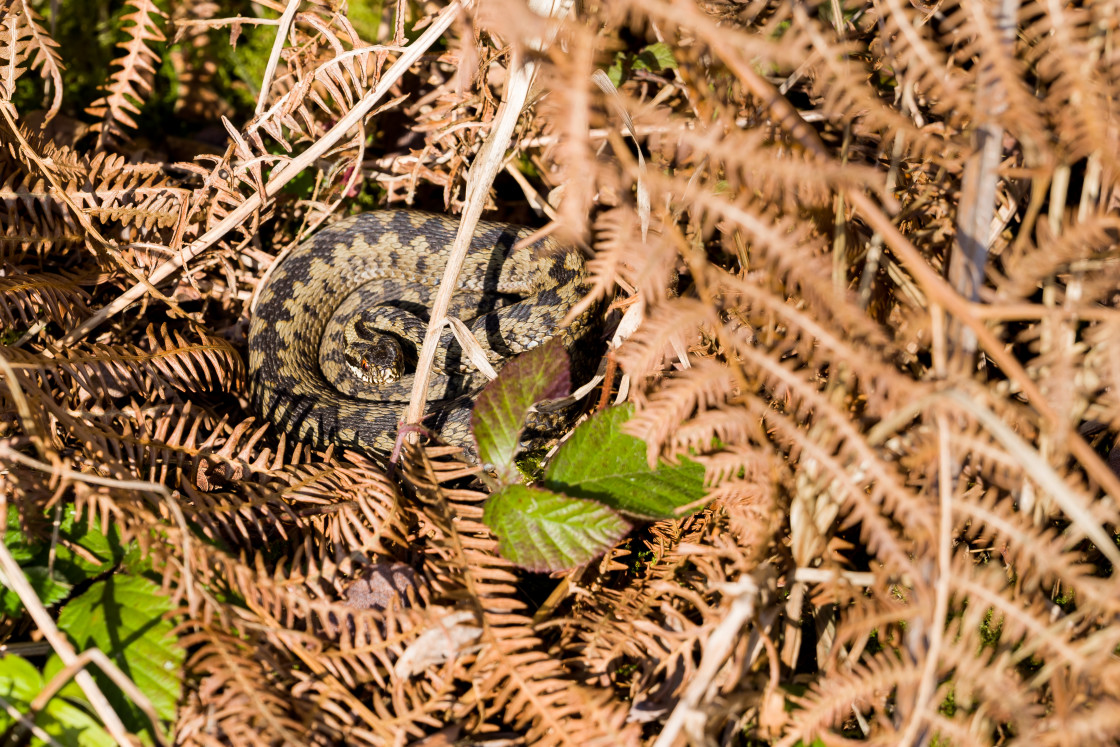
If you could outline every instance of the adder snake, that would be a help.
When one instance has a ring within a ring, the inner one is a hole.
[[[323,229],[282,259],[260,294],[249,330],[250,399],[255,410],[295,438],[320,447],[332,443],[380,456],[390,452],[412,388],[412,377],[376,360],[399,350],[413,367],[431,304],[440,282],[459,223],[447,217],[401,209],[359,214]],[[532,229],[499,223],[479,222],[448,313],[465,321],[496,369],[508,358],[559,335],[568,348],[587,335],[591,313],[586,311],[564,329],[558,325],[582,295],[586,271],[580,253],[546,238],[514,251],[514,245],[531,234]],[[433,376],[427,410],[434,415],[423,425],[449,443],[466,446],[470,443],[470,404],[486,379],[469,363],[449,330],[439,340],[444,372]]]

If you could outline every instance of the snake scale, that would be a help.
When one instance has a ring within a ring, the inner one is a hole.
[[[395,362],[380,366],[390,347],[413,368],[431,303],[441,281],[459,222],[444,216],[407,210],[389,210],[359,214],[324,228],[283,258],[260,293],[248,334],[251,406],[264,418],[298,440],[322,447],[332,443],[382,457],[391,450],[412,389],[412,373],[402,372]],[[508,358],[559,335],[569,349],[588,334],[592,315],[588,310],[563,329],[559,324],[585,291],[586,271],[581,253],[548,237],[514,250],[534,229],[493,222],[479,222],[448,312],[466,323],[496,369]],[[470,406],[486,380],[470,363],[448,329],[440,340],[440,354],[429,392],[427,428],[449,443],[470,448]]]

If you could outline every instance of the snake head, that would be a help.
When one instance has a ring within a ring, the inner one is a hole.
[[[345,335],[346,345],[343,355],[346,362],[358,378],[371,385],[380,387],[396,382],[403,376],[405,368],[405,357],[400,343],[391,335],[368,327],[360,322],[348,324]]]

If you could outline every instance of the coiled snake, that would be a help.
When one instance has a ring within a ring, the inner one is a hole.
[[[250,398],[255,411],[297,439],[323,447],[331,442],[379,456],[389,452],[395,442],[398,424],[407,406],[413,377],[401,370],[401,358],[414,367],[432,299],[439,286],[459,223],[447,217],[407,210],[361,213],[322,230],[282,259],[260,294],[249,331]],[[559,335],[567,348],[586,335],[592,313],[585,312],[564,330],[558,325],[582,295],[586,272],[581,254],[547,238],[515,251],[514,244],[531,234],[533,229],[480,221],[448,312],[466,323],[496,369],[508,358]],[[470,402],[487,380],[469,363],[449,329],[442,337],[427,410],[435,415],[423,425],[451,444],[470,445]]]

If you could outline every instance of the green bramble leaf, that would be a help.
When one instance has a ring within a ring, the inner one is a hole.
[[[97,522],[89,523],[84,516],[79,516],[72,505],[64,511],[59,527],[59,536],[63,541],[55,547],[56,557],[55,566],[69,582],[76,585],[100,575],[124,560],[127,549],[120,544],[119,531],[115,525],[110,525],[108,534],[102,532]]]
[[[518,474],[514,460],[531,406],[539,401],[567,396],[570,388],[569,359],[560,341],[554,338],[543,345],[518,356],[504,366],[499,376],[479,394],[471,416],[472,429],[482,463],[491,465],[504,484],[515,483]]]
[[[71,585],[61,578],[56,570],[53,574],[48,566],[24,566],[22,570],[39,600],[48,607],[61,601],[67,597],[70,592]],[[16,593],[10,589],[4,574],[0,574],[0,600],[0,616],[9,617],[17,617],[23,614],[23,605]]]
[[[624,71],[624,57],[620,52],[615,58],[607,72],[608,78],[616,89],[620,86],[622,82]]]
[[[56,694],[35,716],[34,723],[58,743],[78,747],[113,747],[116,743],[93,716]],[[31,702],[41,693],[47,682],[34,665],[19,656],[9,655],[0,659],[0,697],[20,713],[29,714]],[[16,719],[6,709],[0,709],[0,732],[10,736],[16,733]],[[33,736],[28,743],[34,747],[39,747],[47,743]]]
[[[660,460],[656,469],[648,467],[645,442],[622,431],[622,426],[632,415],[633,405],[624,405],[600,412],[578,427],[561,447],[547,467],[543,481],[544,488],[574,496],[600,502],[629,516],[653,520],[677,517],[697,511],[706,493],[703,466],[682,456],[678,465],[672,465]]]
[[[69,635],[79,651],[92,647],[100,648],[137,686],[150,699],[160,719],[174,720],[182,682],[183,650],[177,646],[177,636],[172,634],[173,623],[163,618],[172,608],[171,600],[159,593],[159,587],[144,577],[116,574],[94,584],[63,607],[58,620],[58,626]],[[94,677],[126,725],[133,732],[151,732],[151,723],[111,680],[95,670]],[[46,669],[47,676],[62,664],[53,656]]]
[[[616,89],[621,86],[624,81],[628,79],[633,71],[642,70],[656,73],[678,68],[678,63],[669,44],[659,42],[642,48],[637,54],[622,52],[617,52],[614,56],[611,64],[607,70],[607,76]]]
[[[654,72],[660,72],[667,69],[676,69],[678,64],[670,46],[662,42],[645,46],[635,58],[633,64],[633,69],[644,69]]]
[[[485,504],[483,520],[499,538],[499,553],[505,558],[524,568],[534,571],[556,571],[569,569],[589,561],[607,550],[629,531],[631,525],[614,511],[596,502],[574,498],[538,488],[511,484],[490,497]]]
[[[58,527],[59,542],[53,546],[48,538],[29,537],[23,531],[16,506],[9,506],[4,544],[20,565],[40,600],[48,607],[66,599],[73,587],[91,579],[110,569],[124,557],[124,551],[119,542],[119,535],[113,527],[108,535],[79,518],[72,504],[62,512]],[[23,614],[23,606],[17,595],[8,588],[5,580],[0,573],[0,614],[13,617]]]

